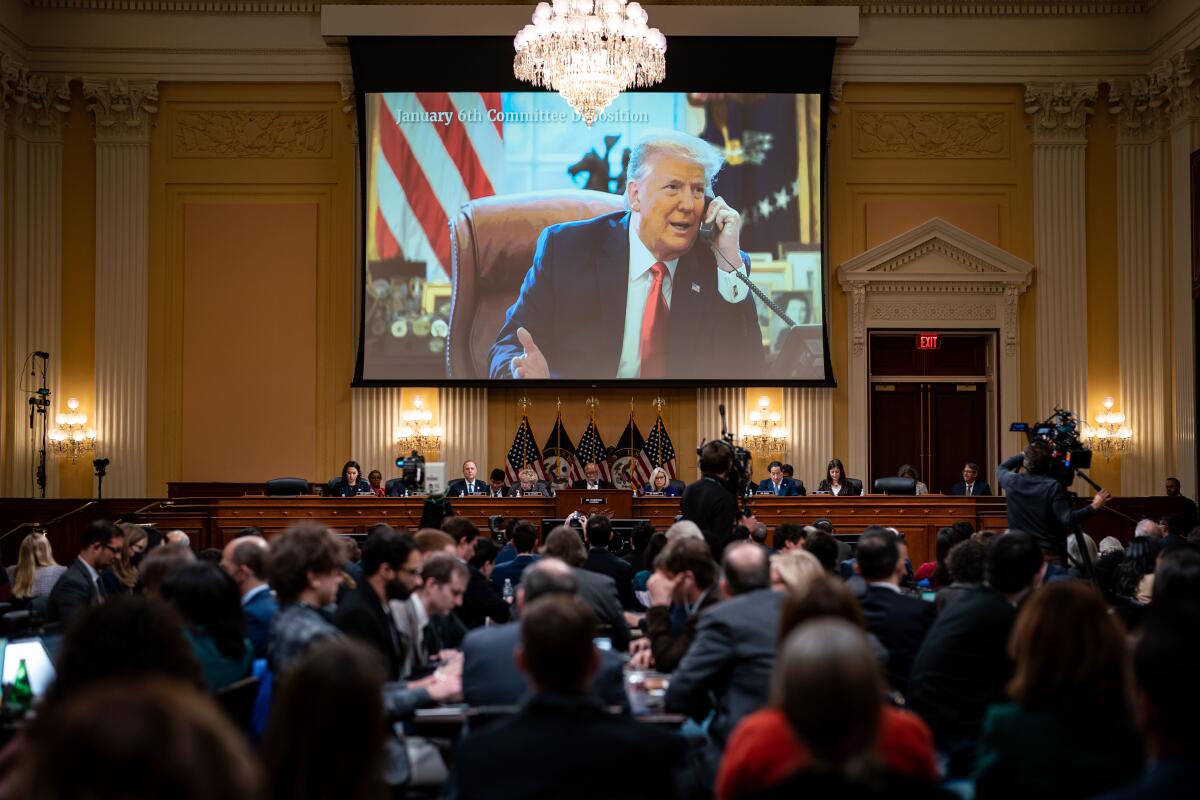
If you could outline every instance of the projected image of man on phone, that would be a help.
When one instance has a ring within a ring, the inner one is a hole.
[[[489,377],[528,379],[569,378],[711,379],[762,376],[766,366],[755,298],[732,272],[749,270],[749,258],[740,249],[742,218],[722,199],[709,197],[713,181],[724,162],[722,151],[703,140],[678,131],[652,129],[641,136],[631,155],[625,198],[627,209],[578,222],[549,226],[540,236],[532,265],[491,349]],[[701,236],[701,224],[712,225],[711,236]]]

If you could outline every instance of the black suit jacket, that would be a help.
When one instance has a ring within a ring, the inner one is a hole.
[[[852,482],[848,479],[843,479],[839,497],[850,496],[857,496],[861,494],[861,490],[858,484]],[[831,485],[828,479],[822,479],[818,486],[817,492],[831,492]]]
[[[681,508],[682,518],[693,522],[704,531],[712,535],[714,541],[720,542],[732,532],[737,508],[737,501],[733,494],[729,491],[714,478],[706,476],[700,480],[688,485],[684,490],[681,499]]]
[[[347,635],[367,643],[383,655],[388,671],[389,680],[394,681],[401,678],[400,671],[409,642],[396,628],[391,617],[384,609],[377,595],[364,579],[339,602],[334,621],[338,628]]]
[[[599,490],[612,490],[616,489],[615,485],[609,481],[602,479],[598,481]],[[586,490],[588,487],[586,480],[580,480],[572,483],[572,489]]]
[[[468,484],[464,477],[450,480],[447,486],[447,496],[454,497],[461,496],[467,494]],[[476,479],[471,482],[472,494],[479,495],[487,495],[490,493],[487,485],[483,480]]]
[[[628,290],[629,238],[630,212],[618,211],[583,221],[550,226],[540,235],[532,264],[491,350],[489,378],[511,379],[510,360],[524,351],[516,337],[518,327],[526,327],[545,356],[552,378],[596,379],[615,378],[619,366]],[[765,375],[765,358],[753,295],[738,303],[727,302],[718,292],[716,255],[702,243],[680,257],[673,280],[668,338],[667,378],[723,378]],[[590,313],[580,314],[580,298],[587,298]]]
[[[82,560],[77,558],[59,578],[50,593],[47,606],[47,620],[53,622],[60,622],[66,625],[80,611],[89,606],[101,602],[101,597]]]
[[[973,484],[971,496],[991,496],[993,493],[991,488],[986,481],[978,480]],[[966,496],[966,483],[960,481],[952,486],[949,491],[950,495]]]
[[[572,573],[576,579],[579,595],[594,611],[600,624],[610,626],[612,630],[612,644],[614,649],[623,652],[628,651],[630,640],[629,627],[625,620],[617,588],[613,579],[609,576],[579,568],[572,567]]]
[[[641,610],[641,606],[637,601],[633,593],[632,585],[633,571],[631,565],[605,548],[591,547],[582,568],[597,573],[607,575],[614,580],[622,606],[627,610]]]
[[[1016,471],[1023,463],[1023,454],[1018,453],[997,467],[998,484],[1005,490],[1009,529],[1025,531],[1046,551],[1060,553],[1065,551],[1068,528],[1097,512],[1091,505],[1074,510],[1065,488],[1058,480],[1049,476]]]
[[[681,765],[685,741],[677,735],[605,710],[589,695],[541,693],[532,697],[517,715],[465,737],[456,750],[448,795],[462,799],[510,800],[538,798],[661,800],[678,796],[673,775]]]
[[[521,628],[519,621],[508,624],[486,627],[469,632],[462,645],[463,659],[462,686],[464,702],[472,706],[501,705],[515,705],[525,701],[532,690],[525,675],[517,668],[514,653],[520,642]],[[629,708],[624,686],[623,660],[616,653],[601,651],[601,667],[593,680],[591,692],[603,705]]]
[[[366,480],[360,479],[353,485],[347,484],[341,477],[331,480],[328,484],[328,496],[337,497],[352,497],[357,496],[359,492],[371,492],[370,484]]]
[[[489,618],[495,623],[505,623],[510,619],[511,608],[495,590],[489,581],[477,567],[468,565],[470,575],[461,606],[455,609],[454,613],[468,629],[483,627]]]
[[[908,703],[930,726],[940,749],[976,740],[979,735],[987,706],[1006,699],[1005,685],[1011,677],[1012,667],[1007,651],[1007,642],[1018,611],[1003,596],[986,585],[965,594],[942,611],[927,634],[914,659],[909,678]]]
[[[883,587],[868,585],[860,604],[867,619],[869,629],[887,650],[888,656],[886,667],[887,676],[892,688],[902,693],[907,693],[908,680],[913,660],[936,616],[936,609],[933,603],[899,593]]]

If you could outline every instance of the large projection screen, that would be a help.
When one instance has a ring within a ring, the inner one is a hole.
[[[480,40],[459,40],[460,57],[476,68],[494,56],[506,72],[499,81],[485,69],[463,74],[463,62],[435,71],[410,48],[389,49],[387,40],[351,41],[359,99],[363,195],[362,300],[357,385],[451,384],[524,379],[536,383],[611,385],[648,380],[668,384],[756,383],[830,385],[824,197],[824,161],[830,45],[826,40],[719,40],[722,52],[748,52],[737,75],[715,74],[702,40],[671,41],[667,82],[654,91],[624,92],[589,128],[558,94],[532,90],[511,80],[511,45],[479,48]],[[667,149],[629,170],[636,144],[651,138],[674,146],[695,140],[722,165],[706,191],[704,170],[682,151]],[[706,215],[706,192],[739,216],[709,242],[697,230]],[[635,322],[650,314],[646,298],[660,280],[666,319],[652,334]],[[759,291],[730,275],[723,267],[738,266]],[[645,357],[647,335],[656,336],[657,359]],[[453,41],[441,40],[441,59],[456,51]],[[806,59],[784,58],[786,42]],[[666,269],[658,278],[651,265],[657,258]],[[776,71],[780,62],[789,63],[790,76]]]

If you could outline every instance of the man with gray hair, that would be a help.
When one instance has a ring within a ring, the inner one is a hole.
[[[541,379],[666,378],[700,379],[763,376],[765,364],[755,302],[734,272],[749,272],[749,258],[739,249],[742,218],[722,198],[710,198],[712,180],[724,162],[721,151],[701,139],[677,131],[659,130],[645,133],[632,150],[625,196],[627,209],[582,221],[549,226],[539,237],[533,263],[491,349],[489,377]],[[701,235],[701,225],[712,226],[711,234]],[[612,321],[622,321],[615,336]],[[578,313],[582,301],[590,313]]]
[[[1146,536],[1159,540],[1163,539],[1163,532],[1159,523],[1147,518],[1143,518],[1137,523],[1134,534],[1135,537]]]
[[[668,542],[672,542],[679,539],[692,539],[704,541],[703,535],[696,523],[689,520],[680,520],[671,525],[665,533]]]

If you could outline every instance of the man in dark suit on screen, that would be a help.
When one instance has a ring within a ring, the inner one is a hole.
[[[724,161],[721,152],[703,140],[679,132],[667,130],[647,132],[632,150],[625,196],[628,210],[549,227],[540,236],[532,265],[492,347],[489,372],[490,378],[718,378],[764,376],[765,362],[755,302],[733,271],[749,272],[749,258],[739,250],[741,217],[719,197],[706,202],[713,179]],[[712,223],[711,241],[700,236],[701,223]]]

